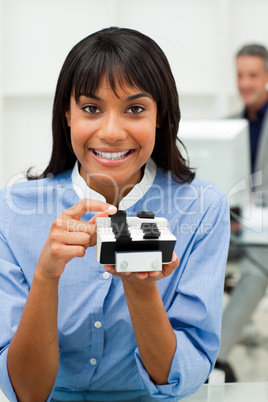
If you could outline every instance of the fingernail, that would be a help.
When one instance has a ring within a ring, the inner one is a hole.
[[[118,209],[113,205],[109,205],[108,210],[112,211]]]
[[[177,256],[175,252],[173,252],[172,258],[172,262],[175,262],[177,260]]]

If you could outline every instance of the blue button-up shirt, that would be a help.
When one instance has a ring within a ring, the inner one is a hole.
[[[75,258],[68,263],[60,279],[59,290],[58,329],[59,334],[60,364],[57,379],[49,399],[67,400],[110,400],[117,401],[143,397],[171,400],[183,398],[198,390],[212,370],[220,344],[222,301],[225,267],[229,240],[229,208],[225,197],[222,192],[210,184],[195,178],[191,184],[180,184],[174,181],[169,173],[157,168],[150,179],[140,184],[121,203],[121,207],[126,206],[128,216],[134,216],[138,210],[150,210],[167,219],[171,230],[177,239],[175,251],[180,260],[180,266],[170,276],[158,281],[158,288],[169,319],[177,338],[177,347],[173,359],[167,385],[154,385],[142,364],[120,278],[111,276],[95,259],[95,247],[89,248],[83,258]],[[0,387],[11,401],[17,400],[9,379],[6,361],[9,344],[17,328],[32,281],[38,259],[54,219],[64,210],[79,202],[84,193],[71,171],[55,177],[18,184],[0,191]],[[82,218],[87,221],[94,215],[90,212]]]

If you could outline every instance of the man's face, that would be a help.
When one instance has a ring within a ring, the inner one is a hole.
[[[244,102],[246,107],[251,108],[257,109],[263,105],[267,99],[266,85],[268,81],[268,72],[266,71],[263,59],[261,57],[257,56],[242,55],[237,57],[236,63],[237,69],[237,84],[239,92]]]

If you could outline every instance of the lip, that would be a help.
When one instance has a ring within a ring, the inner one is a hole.
[[[250,94],[254,93],[254,90],[250,89],[240,89],[240,92],[244,94]]]
[[[135,151],[134,149],[121,149],[117,148],[113,149],[109,148],[91,148],[89,150],[94,159],[95,160],[101,165],[105,167],[118,167],[124,164],[125,163],[131,158]],[[103,157],[98,156],[94,151],[101,153],[124,153],[129,152],[125,157],[118,159],[107,159]]]

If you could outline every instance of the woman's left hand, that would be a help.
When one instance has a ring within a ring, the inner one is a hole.
[[[157,281],[172,274],[179,265],[179,260],[174,251],[170,263],[162,265],[162,271],[117,273],[114,265],[104,265],[105,270],[113,275],[120,277],[122,281],[124,292],[133,327],[137,344],[143,365],[154,383],[161,385],[168,383],[168,377],[170,370],[177,343],[175,334],[167,314],[157,285]]]
[[[175,252],[173,252],[172,259],[170,263],[162,265],[162,271],[135,272],[132,272],[118,273],[115,268],[115,265],[104,265],[104,269],[108,272],[115,276],[121,277],[122,280],[132,281],[136,282],[139,281],[154,282],[159,280],[172,274],[175,269],[178,268],[180,262]]]

